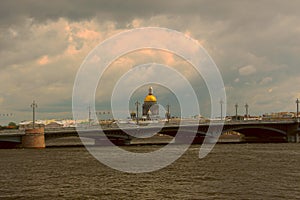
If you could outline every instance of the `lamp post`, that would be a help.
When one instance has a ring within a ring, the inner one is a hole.
[[[222,99],[220,101],[221,115],[221,120],[223,120],[223,103],[224,103]]]
[[[297,98],[296,102],[297,106],[296,119],[298,123],[299,120],[299,102],[300,102],[298,98]]]
[[[37,105],[33,99],[33,104],[32,102],[31,107],[33,110],[33,130],[35,127],[35,110],[37,107]]]
[[[88,121],[90,127],[91,125],[91,114],[90,105],[88,108]]]
[[[246,102],[245,106],[246,110],[246,117],[248,120],[248,110],[249,106]]]
[[[167,107],[167,111],[166,115],[168,123],[169,123],[170,117],[170,105],[168,103]]]
[[[238,104],[236,102],[235,106],[235,110],[236,120],[238,120]]]
[[[139,110],[138,109],[140,104],[139,101],[136,101],[135,106],[136,104],[136,116],[137,126],[139,123],[139,115],[138,114]]]

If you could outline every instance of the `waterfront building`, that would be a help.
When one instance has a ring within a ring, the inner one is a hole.
[[[130,118],[133,120],[136,120],[137,115],[136,114],[133,110],[130,114]]]
[[[144,118],[145,116],[147,119],[156,118],[159,114],[159,107],[157,103],[157,99],[153,94],[153,88],[151,87],[150,86],[148,94],[145,98],[144,101],[143,108],[142,112]]]
[[[275,113],[267,113],[263,114],[262,118],[264,119],[262,120],[279,120],[292,119],[296,117],[296,113],[292,112],[277,112]]]
[[[237,115],[238,116],[234,115],[235,116],[229,116],[225,118],[231,120],[236,121],[243,121],[245,118],[245,116]]]
[[[18,126],[19,126],[19,130],[21,130],[32,129],[33,127],[33,122],[31,121],[24,121],[20,122]],[[41,122],[39,121],[36,121],[35,124],[35,128],[41,128],[46,126]]]
[[[45,129],[52,128],[50,129],[56,128],[60,128],[64,127],[64,124],[62,122],[56,121],[51,121],[53,122],[45,123]]]

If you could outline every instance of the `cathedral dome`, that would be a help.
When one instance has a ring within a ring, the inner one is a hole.
[[[151,119],[150,116],[158,116],[159,114],[159,105],[157,104],[157,100],[155,96],[153,94],[153,88],[151,87],[150,86],[148,95],[145,97],[143,107],[143,116],[145,116],[148,118],[146,119]]]
[[[144,102],[157,102],[157,100],[155,96],[153,94],[153,89],[151,86],[149,89],[149,92],[147,96],[145,97]]]
[[[157,102],[157,100],[155,96],[153,95],[147,95],[144,100],[144,102]]]

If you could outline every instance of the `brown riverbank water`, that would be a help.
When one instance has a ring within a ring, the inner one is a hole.
[[[286,144],[218,144],[210,154],[204,159],[198,159],[199,145],[192,145],[186,153],[178,160],[166,168],[155,172],[139,174],[128,174],[111,169],[94,159],[83,147],[69,148],[21,149],[0,149],[0,199],[131,199],[295,199],[300,198],[300,144]],[[161,147],[155,146],[133,146],[124,148],[133,151],[147,150],[151,151]]]

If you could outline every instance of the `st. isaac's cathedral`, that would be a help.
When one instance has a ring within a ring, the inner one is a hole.
[[[145,97],[143,107],[143,116],[147,117],[147,119],[149,119],[153,116],[158,116],[159,114],[159,106],[158,106],[156,97],[153,94],[153,88],[151,87],[150,86],[148,95]]]

